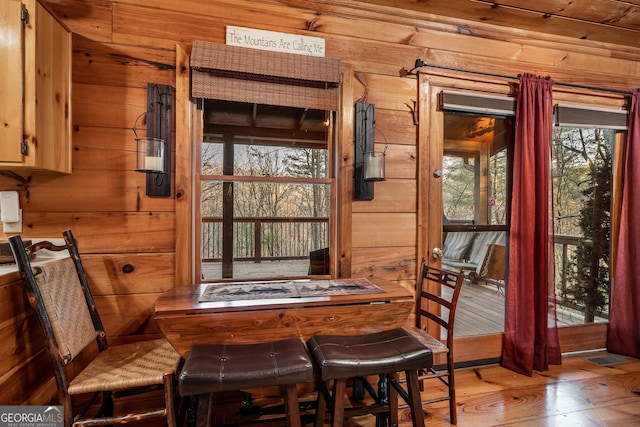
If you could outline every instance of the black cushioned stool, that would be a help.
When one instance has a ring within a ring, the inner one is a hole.
[[[424,427],[424,414],[422,409],[418,378],[418,370],[433,365],[433,356],[431,350],[406,331],[400,328],[392,330],[356,336],[314,336],[308,341],[307,346],[320,373],[320,383],[318,387],[318,403],[316,417],[316,427],[323,426],[327,405],[332,406],[331,421],[333,427],[342,427],[346,412],[348,416],[384,412],[388,413],[388,421],[391,426],[398,425],[398,393],[405,398],[411,410],[413,427]],[[379,389],[376,397],[377,403],[364,408],[358,406],[345,411],[346,381],[351,378],[364,377],[372,375],[385,375],[387,380],[380,385],[391,385],[388,389],[388,400],[383,390]],[[397,382],[395,374],[403,371],[407,374],[408,396]],[[329,382],[333,380],[333,394],[329,390]]]
[[[208,426],[211,419],[211,404],[203,404],[203,402],[210,403],[210,394],[216,392],[238,390],[275,386],[281,386],[286,412],[286,422],[288,427],[297,427],[301,425],[296,384],[314,382],[313,364],[303,342],[297,338],[272,342],[253,344],[206,344],[196,345],[191,348],[179,377],[179,393],[183,396],[201,396],[198,407],[197,426]]]

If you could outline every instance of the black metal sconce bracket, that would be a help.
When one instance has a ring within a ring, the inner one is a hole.
[[[364,180],[365,172],[364,167],[365,157],[365,153],[374,151],[374,144],[375,108],[374,104],[357,102],[355,106],[355,127],[354,131],[355,139],[355,168],[354,175],[355,179],[354,186],[354,198],[357,200],[372,200],[374,197],[374,182]]]
[[[171,197],[172,131],[172,86],[166,85],[147,83],[147,110],[154,113],[146,115],[147,125],[147,136],[162,139],[166,141],[164,157],[164,170],[167,172],[163,174],[155,173],[146,173],[146,195],[150,197]]]

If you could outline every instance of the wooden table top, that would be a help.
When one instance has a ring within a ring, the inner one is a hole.
[[[383,291],[382,293],[366,293],[280,298],[244,299],[224,301],[200,302],[200,297],[210,283],[196,285],[195,287],[181,287],[168,290],[159,297],[155,304],[156,316],[184,314],[199,314],[255,310],[266,310],[282,308],[317,307],[324,306],[365,304],[399,302],[408,300],[413,302],[413,296],[411,292],[402,286],[387,280],[374,278],[368,280]],[[248,286],[255,283],[272,283],[281,282],[279,279],[275,281],[244,282]],[[338,278],[331,281],[339,281]]]
[[[341,334],[352,335],[390,329],[405,326],[413,307],[413,294],[400,284],[370,277],[370,281],[383,292],[302,297],[257,299],[229,301],[201,302],[201,296],[208,284],[171,289],[160,296],[155,305],[156,319],[164,335],[184,357],[192,345],[203,343],[256,343],[296,337],[305,341],[316,334]]]

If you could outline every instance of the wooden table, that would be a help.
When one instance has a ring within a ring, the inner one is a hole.
[[[160,296],[155,305],[156,319],[162,332],[184,358],[193,344],[212,343],[255,343],[295,337],[305,340],[316,334],[356,334],[380,331],[405,326],[414,304],[413,294],[401,285],[385,280],[370,277],[370,281],[384,292],[356,294],[243,300],[200,302],[200,297],[209,284],[202,284],[191,287],[174,288]],[[248,287],[255,282],[246,282]]]

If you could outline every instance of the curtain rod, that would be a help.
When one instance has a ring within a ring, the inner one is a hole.
[[[518,80],[518,76],[512,76],[494,73],[452,67],[440,65],[430,64],[420,59],[416,59],[415,62],[414,68],[409,71],[409,74],[415,71],[417,73],[421,67],[429,67],[454,71],[464,72],[493,77],[505,78],[507,79]],[[583,89],[593,90],[623,94],[627,95],[631,95],[632,91],[628,91],[610,88],[606,88],[562,82],[554,82],[556,85],[569,87]]]

